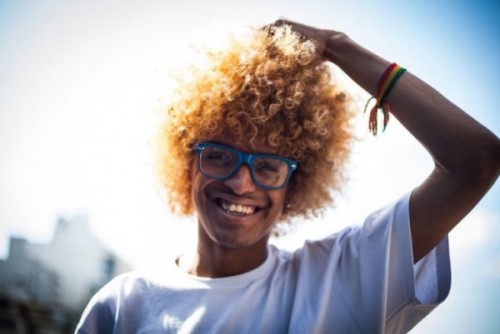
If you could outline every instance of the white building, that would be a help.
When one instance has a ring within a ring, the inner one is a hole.
[[[86,304],[93,293],[113,277],[130,269],[124,262],[120,260],[97,239],[91,232],[87,216],[82,215],[69,218],[60,218],[57,222],[56,230],[52,241],[48,244],[33,244],[24,239],[11,237],[8,258],[4,261],[0,261],[0,294],[12,299],[54,305],[78,311]]]

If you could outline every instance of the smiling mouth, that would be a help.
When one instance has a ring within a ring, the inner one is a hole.
[[[218,206],[225,212],[230,214],[243,216],[250,215],[258,211],[258,208],[254,206],[238,204],[232,203],[222,199],[218,199],[217,202]]]

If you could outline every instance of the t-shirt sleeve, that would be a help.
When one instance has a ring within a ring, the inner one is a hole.
[[[117,303],[116,280],[110,282],[95,294],[90,300],[83,313],[75,331],[76,334],[95,334],[114,333],[115,312]]]
[[[317,324],[318,332],[383,333],[406,333],[448,296],[450,285],[450,269],[448,247],[448,238],[444,239],[414,266],[413,260],[409,213],[409,204],[410,192],[396,202],[369,215],[361,226],[348,228],[321,241],[307,242],[301,250],[296,253],[300,268],[298,278],[303,287],[297,293],[298,300],[308,300],[310,294],[315,297],[314,307],[310,306],[302,312],[322,315],[321,326]]]
[[[386,327],[386,333],[398,333],[407,332],[434,309],[437,305],[445,300],[450,290],[451,280],[451,275],[448,240],[446,236],[442,241],[417,263],[413,265],[413,256],[409,212],[409,205],[410,193],[408,193],[396,204],[393,210],[393,218],[389,220],[388,251],[387,274],[387,305],[388,309]]]
[[[373,258],[363,262],[370,267],[370,263],[381,265],[383,281],[382,295],[385,319],[385,333],[406,333],[428,314],[447,297],[450,288],[451,274],[449,258],[448,238],[446,237],[433,249],[417,263],[413,264],[413,256],[409,212],[409,206],[410,192],[397,202],[370,215],[366,220],[360,232],[360,237],[359,241],[360,253],[367,257],[384,256],[382,263]],[[374,243],[382,243],[384,247],[375,251],[377,247]],[[366,272],[377,272],[375,268],[368,268]]]

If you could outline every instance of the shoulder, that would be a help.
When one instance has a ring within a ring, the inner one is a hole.
[[[360,221],[357,225],[352,225],[343,229],[320,240],[305,241],[303,245],[295,252],[294,257],[313,257],[324,256],[330,258],[334,257],[358,256],[361,249],[367,249],[368,256],[375,249],[372,247],[384,249],[389,239],[395,236],[410,245],[409,234],[409,204],[410,192],[402,196],[397,200],[369,214],[364,221]]]
[[[135,271],[134,271],[117,276],[105,285],[91,298],[82,315],[76,331],[78,333],[93,333],[112,332],[115,325],[115,321],[116,315],[124,299],[123,295],[138,295],[138,290],[142,289],[147,285],[147,281],[142,273]]]
[[[113,307],[121,292],[130,282],[135,281],[135,272],[128,272],[115,277],[96,292],[91,299],[87,305],[87,309],[90,307],[98,307],[102,308],[104,307],[108,308]]]
[[[147,274],[141,271],[132,271],[117,276],[100,289],[93,298],[94,300],[99,301],[112,300],[116,298],[121,294],[126,293],[128,294],[135,290],[144,288],[150,284]]]

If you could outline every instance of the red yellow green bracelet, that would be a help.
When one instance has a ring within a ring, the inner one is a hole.
[[[373,98],[377,101],[370,112],[369,119],[369,130],[373,135],[377,135],[378,128],[377,119],[377,111],[382,111],[384,117],[383,128],[383,132],[386,127],[389,120],[389,105],[384,101],[387,95],[393,87],[400,77],[406,70],[406,69],[400,66],[393,62],[384,72],[379,80],[377,87],[377,92],[376,96],[372,96],[367,102],[365,106],[365,113],[368,105]]]

